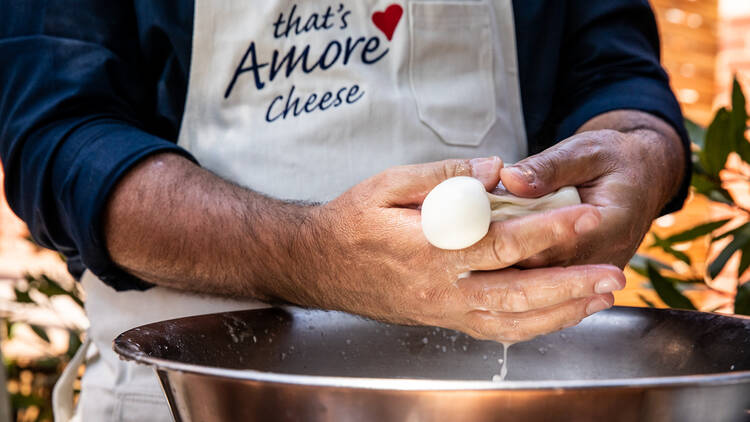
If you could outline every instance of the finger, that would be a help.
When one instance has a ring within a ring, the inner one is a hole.
[[[476,244],[466,249],[454,253],[458,260],[459,267],[463,265],[466,270],[494,270],[508,267],[531,257],[553,246],[567,242],[575,242],[579,237],[596,229],[601,221],[601,215],[597,208],[590,205],[578,205],[544,212],[491,224],[488,234]]]
[[[591,256],[593,251],[592,236],[586,236],[585,239],[581,239],[577,244],[573,242],[565,242],[547,249],[537,254],[514,265],[519,268],[537,268],[557,266],[566,266],[574,264],[582,264],[595,263],[587,261]],[[595,262],[599,264],[606,264],[610,262]]]
[[[612,294],[604,294],[586,298],[574,299],[552,307],[521,313],[507,313],[488,311],[473,311],[466,315],[464,331],[476,338],[499,341],[516,342],[528,340],[534,337],[572,326],[577,324],[586,317],[602,310],[610,308],[614,303],[614,298]]]
[[[596,207],[601,212],[602,219],[598,229],[576,239],[556,245],[514,265],[521,268],[537,268],[553,266],[567,266],[573,264],[610,264],[621,268],[625,266],[642,240],[642,235],[648,228],[648,220],[644,220],[644,225],[642,229],[637,225],[629,222],[637,211],[613,206]],[[606,248],[601,246],[606,244]]]
[[[463,176],[475,177],[482,182],[487,190],[494,188],[498,184],[503,163],[499,157],[488,157],[471,160],[448,160],[423,164],[400,166],[389,169],[374,177],[375,186],[372,191],[378,194],[381,204],[388,205],[416,205],[421,204],[428,193],[441,182],[452,177]]]
[[[564,186],[577,186],[592,180],[610,171],[616,161],[611,149],[614,142],[607,137],[618,137],[623,136],[617,131],[598,131],[578,134],[561,143],[533,156],[527,158],[511,166],[505,167],[501,172],[501,180],[506,189],[516,195],[524,197],[538,197],[555,191]]]
[[[500,172],[503,166],[502,160],[498,157],[494,157],[477,158],[470,161],[472,168],[472,177],[477,178],[484,186],[487,191],[490,191],[496,188],[500,180]]]
[[[525,312],[557,305],[575,299],[608,293],[624,288],[626,280],[623,272],[616,267],[607,265],[590,265],[562,268],[546,268],[526,270],[511,269],[491,272],[474,272],[468,277],[458,280],[457,285],[465,297],[468,305],[478,310],[505,312]]]
[[[538,268],[556,266],[567,266],[575,264],[579,265],[586,264],[609,264],[621,267],[618,260],[613,259],[621,252],[619,247],[603,251],[601,247],[601,243],[592,237],[587,237],[576,244],[571,242],[554,246],[514,265],[519,268]],[[597,232],[596,239],[607,238],[604,236],[599,236]]]

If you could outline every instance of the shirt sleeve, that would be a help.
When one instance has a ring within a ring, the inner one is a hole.
[[[32,236],[39,244],[59,251],[66,256],[71,272],[79,277],[85,267],[117,289],[146,288],[148,284],[126,274],[111,261],[102,237],[101,216],[108,195],[121,176],[142,159],[157,152],[170,151],[192,159],[188,153],[154,131],[152,97],[148,90],[154,85],[139,58],[135,20],[131,2],[69,1],[24,1],[0,0],[0,76],[0,155],[4,166],[6,195],[12,210],[27,223]]]
[[[658,116],[674,127],[682,141],[685,154],[685,174],[679,192],[666,206],[662,212],[666,214],[680,209],[687,195],[692,164],[690,158],[690,144],[679,105],[670,89],[668,77],[660,63],[659,37],[653,13],[646,0],[611,0],[605,1],[571,0],[566,15],[566,22],[556,104],[558,126],[556,133],[556,139],[563,139],[572,135],[576,130],[593,117],[606,112],[621,109],[639,110]]]

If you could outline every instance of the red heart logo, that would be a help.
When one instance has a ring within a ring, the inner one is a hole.
[[[403,8],[397,4],[392,4],[386,8],[384,12],[377,11],[372,16],[372,20],[375,26],[382,31],[389,41],[391,40],[397,26],[403,14]]]

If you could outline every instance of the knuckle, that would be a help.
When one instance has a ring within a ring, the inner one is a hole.
[[[495,232],[495,238],[498,241],[493,245],[496,249],[496,254],[502,257],[502,262],[508,266],[513,265],[535,254],[533,252],[538,241],[538,236],[524,233],[516,223],[511,222],[506,225],[498,226]]]
[[[513,261],[508,259],[509,255],[511,255],[511,251],[516,249],[508,246],[508,240],[505,236],[501,235],[497,235],[493,237],[491,246],[489,251],[492,255],[492,257],[499,267],[502,268],[512,265]]]
[[[470,166],[467,161],[463,160],[443,160],[441,164],[442,175],[444,179],[447,179],[459,176],[466,176],[471,174]]]
[[[528,240],[522,237],[508,235],[505,241],[505,248],[504,252],[506,263],[510,265],[517,263],[530,255],[531,246]]]
[[[530,163],[519,165],[524,173],[534,174],[538,176],[542,176],[543,180],[555,180],[559,177],[560,173],[559,165],[558,165],[560,153],[559,151],[551,151],[542,158],[542,156]]]
[[[373,179],[375,186],[380,189],[389,187],[393,184],[396,178],[396,173],[398,172],[398,168],[394,167],[385,170],[376,175]]]
[[[575,234],[575,227],[576,219],[572,219],[567,225],[561,221],[553,221],[550,228],[550,235],[552,239],[555,243],[568,239]]]
[[[562,296],[560,297],[568,299],[576,298],[585,295],[588,290],[590,289],[586,287],[592,284],[593,277],[590,270],[586,268],[582,268],[581,271],[575,271],[575,267],[571,267],[575,272],[571,274],[565,280],[560,287]]]
[[[583,282],[582,284],[589,286],[594,286],[597,281],[599,280],[600,276],[599,271],[594,271],[588,266],[584,266],[581,270],[581,274],[580,278]],[[578,287],[575,285],[580,284],[575,282],[571,283],[571,290],[573,290],[573,287]],[[579,295],[583,295],[583,292],[580,292]]]
[[[448,295],[448,291],[446,289],[434,288],[427,288],[421,290],[418,295],[419,299],[425,303],[429,305],[435,305],[444,303]]]
[[[584,138],[580,146],[580,150],[585,154],[604,162],[610,162],[617,159],[612,145],[627,141],[626,140],[625,134],[616,130],[608,129],[603,129],[596,132],[596,136],[589,137],[588,136]]]
[[[479,309],[483,310],[487,308],[491,307],[491,298],[483,289],[479,288],[474,288],[467,294],[467,299],[470,306]]]
[[[561,163],[566,163],[571,157],[571,153],[567,150],[563,148],[558,148],[547,152],[542,159],[535,161],[535,171],[539,174],[544,174],[547,180],[555,180],[561,177]]]
[[[509,312],[525,312],[531,310],[531,305],[528,292],[526,287],[519,285],[515,285],[509,287],[503,288],[502,295],[499,306],[502,311]]]

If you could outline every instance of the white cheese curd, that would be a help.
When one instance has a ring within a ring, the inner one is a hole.
[[[499,186],[493,193],[488,193],[481,182],[474,178],[462,176],[448,179],[439,184],[428,194],[423,203],[421,212],[423,233],[431,244],[441,249],[454,250],[467,248],[481,240],[488,232],[490,223],[581,203],[577,188],[569,186],[539,198],[523,198],[512,195]]]
[[[422,228],[425,236],[430,243],[441,249],[456,250],[466,248],[481,240],[488,232],[491,216],[490,200],[482,183],[474,178],[461,176],[448,179],[436,186],[427,196],[422,204],[421,217]]]

